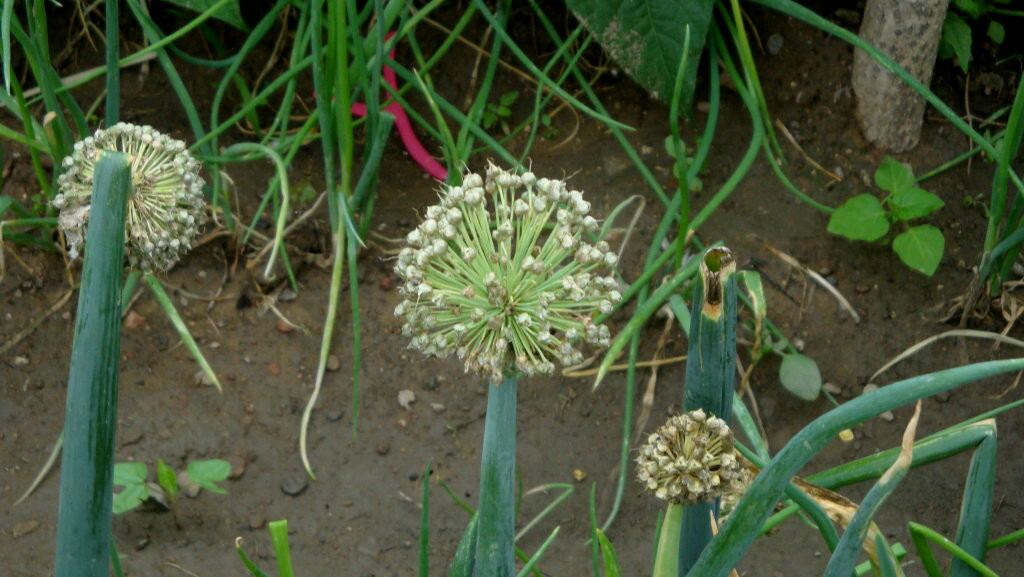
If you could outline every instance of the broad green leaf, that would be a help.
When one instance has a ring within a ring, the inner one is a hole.
[[[187,469],[190,479],[203,488],[216,493],[225,494],[226,490],[214,484],[224,480],[230,475],[231,467],[227,461],[219,459],[212,459],[210,460],[194,461],[189,464]]]
[[[931,225],[919,225],[911,228],[897,236],[893,241],[893,249],[907,266],[924,274],[930,276],[935,272],[941,260],[944,250],[944,237],[939,229]]]
[[[989,9],[986,2],[983,0],[954,0],[954,4],[956,8],[968,15],[973,19],[976,19]]]
[[[805,355],[797,353],[784,355],[779,374],[781,383],[793,395],[805,401],[813,401],[819,396],[822,385],[822,379],[816,362],[811,358]]]
[[[248,27],[242,19],[239,4],[239,0],[231,0],[212,16],[240,30],[248,30]],[[220,0],[169,0],[171,3],[197,13],[201,13],[211,8],[215,4]]]
[[[944,203],[938,196],[921,188],[911,187],[892,194],[887,201],[894,219],[904,221],[924,217],[943,207]]]
[[[955,55],[963,72],[966,73],[971,56],[972,36],[970,26],[959,16],[953,12],[948,12],[943,26],[940,50],[940,54],[945,58]]]
[[[501,105],[510,106],[516,102],[518,98],[519,94],[517,91],[511,91],[502,94],[499,99]]]
[[[128,484],[124,490],[114,495],[112,510],[114,514],[120,514],[131,510],[137,507],[149,497],[148,489],[145,484]]]
[[[994,20],[991,20],[987,29],[987,35],[995,44],[1002,44],[1005,39],[1005,29],[1002,24]]]
[[[683,53],[684,31],[689,25],[690,41],[687,68],[684,75],[681,102],[685,111],[691,108],[697,70],[711,18],[711,10],[714,3],[710,0],[568,0],[567,3],[579,20],[594,36],[605,50],[628,75],[663,102],[671,102],[676,74]]]
[[[157,476],[159,484],[165,491],[170,500],[174,499],[178,491],[178,485],[175,471],[161,459],[158,459],[157,468]]]
[[[869,194],[861,194],[846,201],[831,215],[827,229],[830,233],[840,235],[853,240],[875,241],[887,234],[889,229],[889,224],[886,211],[876,196]]]
[[[907,164],[899,162],[891,157],[886,157],[876,170],[874,177],[876,185],[883,189],[892,193],[896,193],[916,186],[916,180],[911,169]]]
[[[137,484],[144,484],[148,474],[147,467],[144,463],[124,462],[124,463],[115,463],[113,473],[113,485],[118,486],[127,486]]]

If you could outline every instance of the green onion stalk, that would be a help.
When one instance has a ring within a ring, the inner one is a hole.
[[[169,138],[148,127],[120,123],[76,143],[73,154],[65,158],[59,182],[61,191],[52,202],[60,211],[58,219],[72,260],[85,251],[68,387],[58,520],[55,576],[60,577],[107,577],[112,543],[111,529],[113,465],[118,381],[122,276],[126,257],[131,266],[149,271],[166,270],[193,245],[205,214],[199,165],[185,150],[184,143]]]
[[[489,379],[489,388],[481,462],[479,510],[471,526],[476,536],[472,554],[460,558],[459,574],[486,576],[515,576],[515,468],[516,406],[518,380],[523,376],[553,374],[556,360],[567,367],[582,362],[581,342],[602,349],[610,344],[609,328],[594,321],[598,313],[609,313],[622,298],[614,274],[617,257],[605,241],[588,242],[583,235],[600,231],[600,222],[589,214],[591,206],[580,191],[569,189],[564,181],[537,177],[531,172],[506,171],[491,164],[484,174],[464,173],[461,186],[442,186],[439,204],[427,208],[422,221],[407,237],[395,269],[402,280],[403,299],[394,314],[404,320],[403,334],[411,338],[410,347],[432,356],[458,355],[467,370]]]
[[[735,354],[736,293],[735,262],[731,251],[723,247],[712,247],[701,257],[699,279],[694,288],[684,398],[684,414],[673,417],[655,432],[640,449],[637,464],[638,479],[650,493],[668,502],[666,514],[659,541],[654,573],[655,577],[676,577],[687,573],[713,535],[713,522],[717,522],[720,498],[740,496],[752,475],[745,462],[737,457],[728,423],[731,418],[736,359]]]

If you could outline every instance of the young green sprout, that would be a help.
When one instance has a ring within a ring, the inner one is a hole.
[[[732,431],[722,419],[706,415],[702,409],[672,417],[648,437],[647,443],[641,446],[636,462],[638,479],[646,489],[657,497],[673,504],[686,505],[712,501],[718,497],[740,495],[748,479],[747,469],[738,458],[734,448]]]
[[[428,355],[447,356],[454,353],[465,361],[466,372],[475,371],[496,383],[516,370],[527,376],[554,372],[554,359],[567,366],[579,363],[584,358],[577,346],[581,340],[595,347],[607,347],[611,338],[608,328],[593,321],[597,313],[608,313],[621,298],[613,271],[618,258],[605,241],[589,242],[583,236],[600,228],[581,192],[568,189],[564,181],[536,177],[531,171],[518,174],[489,164],[485,175],[465,173],[461,186],[445,186],[440,193],[440,203],[427,209],[423,222],[407,236],[408,246],[400,252],[395,271],[405,281],[401,290],[405,300],[395,309],[395,315],[404,319],[403,334],[412,338],[410,346]]]
[[[156,131],[152,127],[118,123],[76,143],[72,154],[63,160],[64,173],[59,177],[60,193],[53,198],[53,206],[60,210],[58,224],[64,232],[71,259],[77,258],[85,239],[85,231],[89,220],[93,180],[96,163],[104,150],[124,152],[130,159],[134,192],[127,202],[125,226],[125,250],[130,266],[147,271],[161,271],[169,269],[192,247],[205,217],[202,187],[204,182],[199,175],[200,163],[190,155],[182,141],[173,139]]]

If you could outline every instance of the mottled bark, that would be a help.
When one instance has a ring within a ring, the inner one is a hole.
[[[868,0],[859,36],[886,54],[926,86],[930,83],[949,0]],[[866,138],[877,146],[896,152],[906,151],[916,146],[919,141],[926,103],[923,98],[896,76],[885,70],[860,49],[855,51],[852,82],[857,98],[857,115],[861,129]]]

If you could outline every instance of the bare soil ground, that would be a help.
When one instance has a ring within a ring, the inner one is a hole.
[[[243,575],[233,547],[239,535],[259,564],[272,565],[266,521],[288,518],[297,575],[414,576],[425,465],[432,461],[430,527],[431,573],[444,574],[468,517],[440,488],[441,479],[464,501],[475,502],[486,389],[452,360],[427,359],[408,349],[391,310],[400,301],[388,256],[435,194],[435,187],[394,140],[384,158],[372,241],[360,257],[360,314],[364,349],[358,435],[353,435],[350,391],[351,327],[346,291],[334,346],[338,369],[331,372],[310,426],[310,456],[318,478],[306,481],[297,450],[300,414],[311,390],[327,302],[329,273],[314,263],[299,270],[300,292],[274,306],[300,329],[281,333],[275,313],[262,311],[260,293],[229,237],[213,238],[165,277],[176,303],[225,386],[223,394],[195,382],[197,368],[153,298],[145,291],[132,307],[134,322],[124,329],[117,458],[182,467],[192,459],[225,458],[235,467],[225,496],[204,492],[182,502],[180,530],[158,509],[141,509],[115,518],[115,534],[127,574],[140,576]],[[976,159],[925,183],[947,203],[933,220],[947,235],[946,256],[932,279],[911,271],[885,246],[849,242],[826,233],[827,218],[786,193],[762,160],[700,233],[705,241],[722,240],[735,251],[742,266],[760,269],[767,279],[770,318],[817,360],[825,379],[841,388],[840,400],[858,395],[872,373],[893,355],[924,338],[954,327],[936,323],[950,300],[964,292],[980,253],[986,215],[964,199],[987,197],[993,166]],[[602,520],[611,507],[622,431],[624,376],[614,373],[594,392],[590,380],[561,377],[528,380],[520,388],[518,456],[524,489],[552,482],[573,483],[574,493],[519,544],[532,552],[556,525],[562,528],[556,544],[539,565],[546,576],[590,576],[586,499],[593,483]],[[60,431],[76,298],[71,298],[0,359],[0,564],[11,577],[47,575],[52,571],[59,469],[25,503],[12,505],[36,474]],[[784,41],[778,55],[761,54],[757,62],[772,113],[793,133],[808,156],[844,178],[837,184],[805,163],[791,144],[783,142],[789,176],[807,193],[831,206],[864,191],[884,154],[860,138],[853,116],[854,103],[849,84],[852,49],[800,23],[753,11],[761,39],[778,33]],[[642,194],[647,206],[622,263],[624,278],[634,279],[663,207],[641,181],[612,136],[591,121],[564,113],[554,119],[558,134],[532,150],[533,171],[539,175],[572,175],[572,185],[586,191],[600,215],[629,195]],[[952,537],[969,460],[964,456],[912,471],[877,519],[886,534],[909,546],[906,522],[919,520]],[[7,273],[0,283],[0,343],[6,342],[53,306],[70,290],[63,260],[55,254],[8,246]],[[667,110],[621,76],[604,75],[598,88],[616,117],[637,129],[630,137],[666,189],[675,186],[662,142],[668,131]],[[758,544],[740,567],[740,575],[790,577],[820,575],[828,550],[812,529],[792,520]],[[1001,535],[1024,526],[1022,413],[1001,415],[993,535]],[[773,450],[830,406],[825,399],[805,404],[786,393],[777,382],[777,361],[756,368],[752,383]],[[978,383],[925,402],[919,435],[928,434],[1022,396],[1010,376]],[[630,483],[611,536],[627,576],[649,573],[657,505]],[[735,94],[727,90],[698,208],[732,171],[750,139],[750,122]],[[125,90],[125,117],[184,137],[188,129],[161,72],[156,68]],[[878,385],[962,363],[1012,356],[1015,350],[948,340],[885,373]],[[911,411],[904,407],[892,421],[876,420],[856,428],[854,442],[835,443],[809,466],[808,473],[896,445]],[[899,157],[921,173],[966,150],[967,140],[940,120],[930,119],[918,149]],[[769,243],[830,278],[860,313],[857,324],[829,296],[805,282],[768,250]],[[227,167],[247,219],[265,187],[271,167],[255,163]],[[648,431],[680,405],[683,365],[661,368]],[[459,103],[473,55],[449,58],[442,91]],[[15,160],[1,193],[27,197],[36,186],[26,157]],[[318,150],[311,148],[290,168],[293,182],[322,186]],[[992,552],[990,565],[1002,575],[1024,575],[1021,543]],[[322,213],[293,240],[307,250],[323,252],[328,228]],[[936,79],[936,90],[950,101],[963,100],[956,75],[946,72]],[[555,497],[550,493],[524,496],[520,520],[528,520]],[[685,337],[673,327],[665,355],[685,354]],[[642,356],[651,356],[660,332],[660,322],[650,327]],[[504,76],[498,89],[530,90],[518,77]],[[406,411],[396,399],[403,388],[414,391],[417,401]],[[976,327],[1000,331],[1002,320],[991,316]],[[856,501],[869,487],[862,484],[842,491]],[[204,79],[199,73],[187,77],[202,97]],[[911,557],[907,575],[924,574]],[[625,310],[612,321],[619,327],[630,315]],[[650,373],[643,373],[637,406]]]

